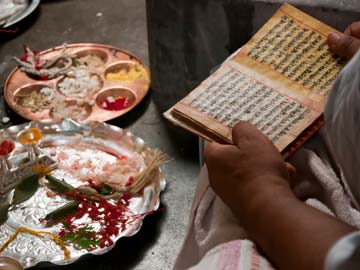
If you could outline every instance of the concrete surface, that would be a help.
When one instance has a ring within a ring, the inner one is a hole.
[[[113,250],[102,256],[90,256],[72,265],[60,267],[46,267],[41,269],[61,269],[65,270],[86,269],[104,270],[117,269],[145,269],[150,270],[171,269],[184,235],[187,218],[195,183],[195,178],[198,171],[196,138],[188,135],[185,139],[179,139],[168,127],[154,103],[154,95],[151,90],[147,97],[134,110],[127,114],[111,121],[109,123],[131,130],[134,134],[142,138],[152,147],[159,147],[173,159],[163,169],[166,176],[168,185],[161,198],[163,211],[146,218],[140,232],[133,237],[119,241]],[[145,0],[138,0],[43,0],[35,13],[20,24],[16,26],[21,33],[13,35],[5,35],[0,33],[0,87],[4,82],[6,77],[15,65],[11,60],[12,55],[22,55],[22,44],[27,44],[33,48],[40,50],[59,45],[63,43],[90,42],[108,44],[128,50],[140,57],[148,64],[147,35]],[[5,115],[10,117],[11,121],[7,126],[27,121],[19,117],[6,106],[2,97],[0,107],[0,118]]]

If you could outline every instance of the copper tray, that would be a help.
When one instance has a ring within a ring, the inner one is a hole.
[[[5,83],[4,94],[6,101],[13,110],[21,116],[30,120],[53,119],[52,108],[54,104],[50,104],[49,107],[39,112],[34,112],[29,108],[18,104],[22,96],[31,94],[34,91],[40,91],[41,88],[46,87],[52,88],[55,95],[59,95],[63,97],[69,105],[73,107],[79,106],[78,110],[82,110],[86,113],[80,118],[77,118],[78,121],[106,121],[117,117],[124,114],[132,109],[144,98],[148,91],[150,86],[150,75],[148,69],[141,60],[129,52],[121,49],[106,45],[94,44],[73,44],[67,45],[66,52],[81,57],[88,55],[94,55],[100,57],[104,63],[102,66],[95,68],[80,68],[97,75],[101,87],[86,98],[93,100],[94,105],[77,105],[79,98],[64,95],[59,89],[58,84],[64,79],[64,75],[50,80],[35,79],[29,76],[19,68],[15,68],[8,77]],[[140,66],[146,74],[144,79],[133,81],[110,81],[105,78],[107,72],[115,71],[125,68],[129,68],[132,66]],[[99,102],[110,96],[117,96],[126,97],[128,105],[125,109],[114,111],[103,109]],[[60,52],[63,46],[60,46],[40,52],[41,58],[50,59]]]

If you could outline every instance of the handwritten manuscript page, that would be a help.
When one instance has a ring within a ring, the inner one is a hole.
[[[335,30],[307,15],[288,4],[284,4],[275,14],[255,35],[252,39],[197,88],[164,115],[172,121],[208,139],[223,142],[231,142],[231,129],[240,119],[249,121],[270,138],[278,149],[282,151],[310,126],[321,118],[327,94],[335,78],[346,61],[330,52],[326,43],[326,36]]]

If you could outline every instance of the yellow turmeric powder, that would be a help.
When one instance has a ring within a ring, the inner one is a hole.
[[[143,79],[144,80],[148,80],[147,73],[145,69],[142,66],[138,65],[133,65],[128,68],[123,68],[116,72],[110,72],[106,74],[106,79],[110,81],[129,81],[133,82],[134,81]]]

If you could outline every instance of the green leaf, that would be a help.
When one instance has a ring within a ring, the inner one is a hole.
[[[94,195],[98,194],[97,190],[94,190],[96,189],[89,187],[91,186],[81,186],[78,188],[78,192],[82,194],[93,195]]]
[[[69,229],[70,227],[69,223],[68,223],[63,220],[61,223],[62,223],[65,229]]]
[[[15,205],[25,201],[32,197],[37,190],[39,185],[39,177],[38,175],[34,175],[24,179],[21,183],[16,186],[15,189],[13,197],[12,204]]]
[[[10,204],[9,203],[5,203],[0,205],[0,225],[4,224],[6,221],[8,217],[8,211],[10,207]]]
[[[75,189],[74,188],[74,187],[63,180],[60,180],[55,177],[50,175],[46,175],[45,177],[48,181],[49,185],[48,185],[51,190],[57,193],[65,193]]]
[[[111,194],[113,192],[113,188],[111,186],[104,184],[103,184],[99,192],[100,194],[107,195]]]
[[[96,239],[96,234],[94,230],[91,226],[87,225],[81,228],[80,228],[73,232],[67,232],[65,236],[60,239],[64,241],[72,243],[78,247],[84,249],[90,249],[95,247],[100,244],[100,240]]]
[[[72,201],[55,210],[46,215],[44,219],[48,221],[55,221],[64,218],[69,215],[73,213],[77,210],[79,203],[80,202]]]
[[[124,194],[120,192],[115,192],[113,193],[109,194],[111,195],[103,195],[102,198],[106,200],[117,199],[121,199],[119,198],[123,197]]]
[[[70,233],[66,236],[61,238],[64,242],[70,242],[74,244],[82,249],[89,249],[97,246],[100,242],[101,241],[94,238],[91,238],[84,236],[77,235],[76,233]]]

